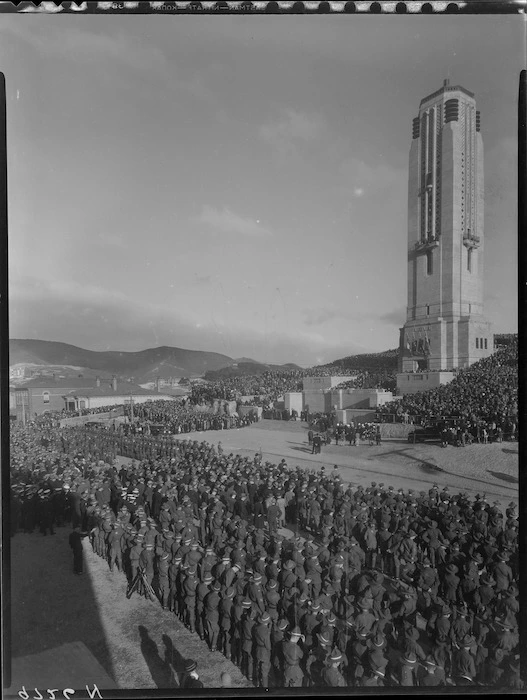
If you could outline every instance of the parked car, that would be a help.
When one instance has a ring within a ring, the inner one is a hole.
[[[408,434],[408,442],[413,443],[430,441],[439,442],[441,441],[441,427],[437,425],[426,426],[418,427]]]

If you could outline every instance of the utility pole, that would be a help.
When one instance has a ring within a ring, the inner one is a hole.
[[[132,390],[131,390],[130,394],[130,398],[131,416],[131,424],[133,424],[134,420],[133,401]]]

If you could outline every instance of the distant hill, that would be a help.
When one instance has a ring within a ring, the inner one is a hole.
[[[210,370],[205,375],[205,379],[212,381],[219,381],[236,377],[260,375],[270,371],[294,371],[302,369],[297,365],[290,363],[284,365],[266,364],[257,362],[249,359],[248,361],[237,361],[234,365],[216,370]]]
[[[370,353],[348,356],[317,367],[333,371],[336,373],[340,370],[345,370],[369,371],[373,372],[386,371],[388,372],[397,371],[398,357],[398,349],[391,349],[377,353]]]
[[[154,380],[158,377],[165,379],[170,377],[201,376],[209,370],[215,370],[230,366],[235,362],[232,358],[218,353],[190,350],[166,346],[135,352],[107,351],[97,352],[58,342],[29,339],[11,339],[10,344],[10,365],[31,363],[37,365],[72,366],[79,368],[85,368],[107,374],[115,374],[121,377],[133,377],[136,382],[146,382]]]

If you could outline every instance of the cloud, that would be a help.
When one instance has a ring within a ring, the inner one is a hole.
[[[284,110],[284,114],[281,118],[274,122],[266,124],[260,126],[258,131],[259,137],[263,140],[275,150],[280,153],[293,150],[298,142],[302,142],[306,143],[315,141],[325,130],[325,120],[318,115],[311,114],[290,108]]]
[[[335,320],[358,321],[362,321],[368,317],[365,313],[361,311],[337,309],[330,307],[322,307],[314,309],[304,309],[304,322],[306,326],[316,326],[325,324]]]
[[[292,329],[288,332],[272,332],[216,322],[212,313],[210,318],[195,315],[185,304],[176,308],[169,305],[145,303],[109,289],[79,283],[26,277],[10,281],[10,318],[9,337],[14,338],[32,338],[65,342],[93,350],[113,350],[132,351],[164,345],[222,353],[231,357],[248,356],[260,361],[274,363],[295,362],[303,366],[314,365],[319,357],[333,359],[368,350],[351,342],[328,340],[325,334]]]
[[[352,156],[343,161],[340,167],[343,185],[357,198],[389,191],[397,195],[407,187],[407,171],[384,163],[374,164],[365,162]]]
[[[396,326],[401,327],[406,321],[406,317],[407,311],[406,306],[404,306],[385,313],[381,314],[378,318],[381,322],[390,324]]]
[[[121,30],[112,34],[91,32],[69,24],[61,29],[54,27],[50,30],[50,24],[46,25],[45,32],[39,22],[40,32],[36,26],[30,28],[28,21],[24,24],[11,22],[3,24],[0,34],[9,34],[30,44],[32,48],[44,53],[63,56],[69,60],[78,60],[98,62],[103,61],[117,61],[141,72],[153,70],[157,71],[170,69],[169,64],[163,52],[158,46],[144,42]]]
[[[107,233],[100,233],[95,236],[88,239],[89,242],[101,247],[105,248],[109,247],[123,249],[127,248],[125,236],[121,234],[114,232],[109,232]]]
[[[226,207],[220,209],[205,205],[200,215],[195,218],[196,223],[204,225],[216,232],[220,233],[233,234],[249,237],[256,237],[269,236],[273,235],[271,231],[260,223],[258,219],[250,219],[237,214]]]

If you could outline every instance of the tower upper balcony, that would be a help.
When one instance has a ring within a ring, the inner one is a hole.
[[[439,236],[435,236],[429,235],[426,239],[422,239],[414,243],[414,249],[415,253],[422,253],[430,251],[439,246]]]

